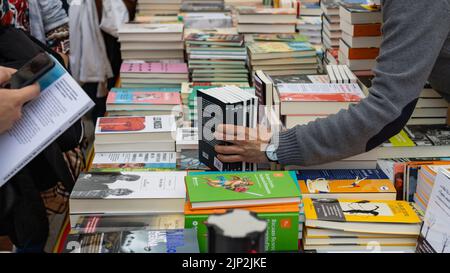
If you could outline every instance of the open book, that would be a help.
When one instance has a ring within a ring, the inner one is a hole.
[[[39,81],[41,88],[41,95],[24,106],[22,118],[16,123],[12,129],[0,135],[0,188],[11,178],[79,119],[94,106],[93,102],[78,84],[55,59],[55,67],[42,77]]]

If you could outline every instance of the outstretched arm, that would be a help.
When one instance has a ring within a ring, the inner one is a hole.
[[[420,1],[410,0],[385,0],[383,4],[383,41],[375,70],[375,76],[369,96],[360,103],[327,118],[316,121],[304,126],[298,126],[281,134],[278,155],[280,163],[285,164],[308,165],[318,164],[338,160],[371,150],[399,132],[404,127],[411,116],[421,92],[440,54],[445,41],[449,38],[450,14],[449,0]]]

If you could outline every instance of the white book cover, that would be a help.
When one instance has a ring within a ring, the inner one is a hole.
[[[199,141],[198,132],[198,128],[182,127],[184,128],[178,128],[177,131],[177,137],[176,141],[177,145],[197,145]]]
[[[4,184],[54,141],[64,132],[68,129],[95,105],[85,92],[79,85],[55,59],[55,64],[54,68],[41,78],[39,82],[41,89],[41,93],[39,97],[28,103],[23,108],[23,114],[21,119],[8,131],[0,135],[0,187]]]
[[[177,157],[175,152],[128,152],[126,153],[96,153],[93,160],[93,168],[109,165],[113,166],[116,165],[126,165],[123,167],[131,167],[137,165],[140,167],[157,168],[163,168],[168,166],[173,167],[176,162]],[[144,166],[139,166],[142,164]]]
[[[183,32],[183,24],[134,24],[126,23],[128,24],[123,24],[119,29],[119,34],[136,33],[150,34],[171,33],[179,33]]]
[[[71,195],[71,199],[182,199],[186,197],[185,180],[186,172],[119,172],[115,173],[87,173],[81,174],[75,186]]]
[[[438,175],[437,175],[430,199],[428,205],[417,249],[417,252],[424,253],[450,253],[450,172],[444,168],[440,168]]]
[[[176,132],[176,123],[174,115],[162,115],[160,116],[140,116],[111,117],[107,117],[99,118],[97,124],[95,134],[98,135],[123,134],[157,133],[165,133]]]

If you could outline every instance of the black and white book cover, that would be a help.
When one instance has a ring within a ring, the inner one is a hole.
[[[184,183],[184,178],[187,172],[100,172],[96,173],[84,173],[79,176],[71,195],[71,199],[136,199],[159,198],[184,198],[186,193]]]

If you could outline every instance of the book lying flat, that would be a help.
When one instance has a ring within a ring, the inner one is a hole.
[[[108,172],[104,173],[98,172],[82,173],[76,182],[70,197],[70,214],[121,214],[166,213],[179,213],[184,211],[184,204],[186,193],[184,181],[187,172]]]
[[[145,116],[141,117],[107,117],[99,118],[95,132],[96,140],[96,144],[105,143],[127,143],[136,142],[174,140],[171,136],[176,136],[176,125],[174,116]]]
[[[181,106],[181,101],[180,94],[175,92],[155,92],[127,91],[113,90],[109,92],[106,104],[107,104],[107,111],[132,110],[153,110],[155,111],[160,110],[171,111],[176,106]]]
[[[186,184],[189,200],[192,205],[192,209],[227,208],[258,206],[281,204],[300,203],[300,192],[296,183],[289,172],[273,172],[263,171],[261,172],[228,172],[206,173],[191,173],[186,179]]]
[[[131,152],[129,153],[96,153],[91,166],[90,171],[94,172],[129,171],[148,171],[153,170],[176,169],[176,152]]]
[[[190,229],[181,229],[179,230],[165,230],[155,231],[139,230],[101,233],[85,234],[72,234],[68,236],[64,248],[63,253],[199,253],[196,230]]]
[[[374,201],[362,200],[330,199],[313,199],[303,198],[307,227],[331,229],[353,232],[392,234],[418,235],[420,231],[421,221],[409,202],[401,201],[375,200]]]

